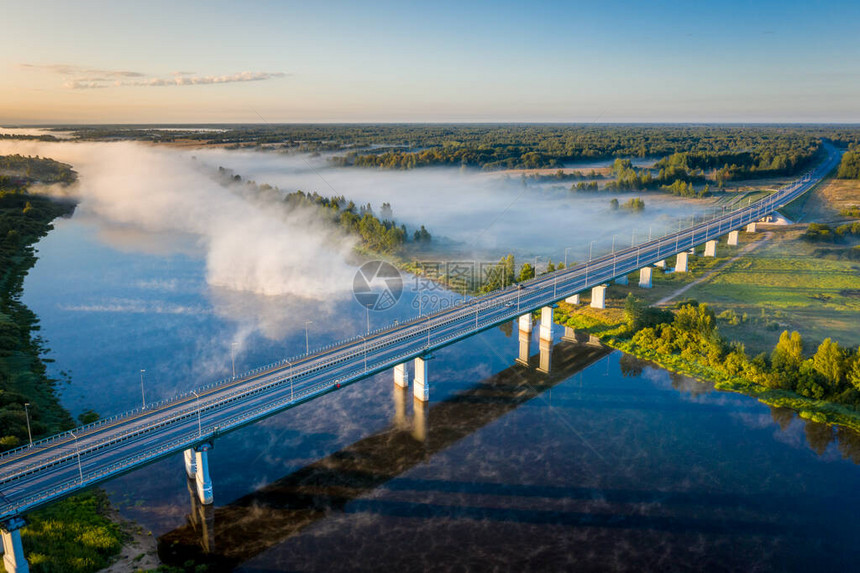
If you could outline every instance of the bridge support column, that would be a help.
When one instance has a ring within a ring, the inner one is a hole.
[[[540,340],[546,340],[552,343],[553,337],[552,331],[553,323],[553,308],[548,306],[541,309],[541,314],[539,334]]]
[[[734,231],[729,232],[728,236],[727,243],[730,246],[737,246],[738,244],[739,235],[739,231],[736,230]]]
[[[592,308],[605,309],[605,294],[607,286],[605,285],[599,285],[592,288],[590,305]]]
[[[195,475],[198,497],[201,504],[208,505],[212,504],[214,501],[212,481],[209,471],[208,462],[208,452],[211,448],[213,444],[208,443],[195,447],[196,469]]]
[[[429,381],[427,360],[419,357],[420,358],[415,358],[414,387],[413,391],[415,399],[425,402],[429,401]]]
[[[659,268],[664,269],[666,268],[666,261],[665,259],[655,262],[654,265],[654,266]]]
[[[565,299],[565,302],[572,305],[576,305],[580,304],[580,296],[579,294],[575,294]]]
[[[676,260],[675,271],[676,273],[681,272],[685,273],[688,272],[688,258],[689,254],[687,252],[677,253]]]
[[[621,285],[628,285],[628,279],[627,275],[624,275],[620,276],[615,279],[615,283]]]
[[[396,386],[403,388],[408,388],[409,383],[408,380],[408,373],[407,368],[405,362],[394,366],[394,382]]]
[[[747,224],[746,231],[748,233],[755,233],[757,230],[757,226],[755,222],[754,222]]]
[[[644,288],[652,288],[652,267],[645,267],[640,270],[639,283],[639,287]]]
[[[518,330],[519,352],[516,362],[527,367],[529,364],[531,335],[532,327],[532,317],[531,313],[519,316],[518,323]]]
[[[3,551],[4,555],[3,562],[7,573],[29,573],[29,566],[25,557],[21,540],[20,530],[25,524],[24,520],[19,518],[13,518],[1,526],[0,533],[2,537]]]
[[[711,240],[706,242],[704,256],[707,257],[716,257],[716,253],[717,241],[715,240]]]
[[[196,457],[195,452],[193,448],[189,448],[184,451],[184,459],[186,472],[188,479],[194,479],[196,474]]]
[[[577,342],[576,333],[574,328],[568,326],[564,326],[564,333],[561,339],[562,341],[575,343]]]

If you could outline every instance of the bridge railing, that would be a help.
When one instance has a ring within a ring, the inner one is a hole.
[[[87,434],[118,421],[153,415],[152,422],[141,426],[135,431],[124,435],[121,439],[126,439],[183,418],[222,407],[240,398],[286,382],[300,382],[299,378],[339,362],[343,362],[407,339],[426,334],[431,335],[433,328],[450,323],[466,312],[476,311],[476,328],[480,326],[481,299],[489,299],[511,289],[500,289],[489,295],[473,298],[451,317],[446,318],[444,312],[399,322],[398,327],[413,326],[422,321],[426,323],[422,329],[405,329],[403,334],[395,340],[373,344],[367,339],[392,327],[377,328],[364,336],[360,335],[325,346],[319,349],[253,369],[239,376],[222,379],[199,388],[149,405],[146,409],[136,408],[63,433],[48,437],[28,445],[0,454],[0,463],[18,454],[48,447],[61,440],[86,438]],[[789,196],[813,176],[813,171],[793,184],[782,188],[767,198],[745,208],[741,206],[729,214],[728,227],[738,228],[775,209],[778,201],[790,201]],[[585,273],[584,285],[588,283],[588,274],[593,267],[598,269],[598,275],[592,274],[592,279],[604,280],[607,274],[606,263],[624,253],[624,249],[566,270],[554,276],[557,285],[560,278],[563,288],[568,288],[567,282],[576,281]],[[696,243],[696,234],[702,231],[701,226],[695,224],[690,227],[627,250],[657,247],[657,256],[667,238],[689,234],[689,241]],[[182,400],[189,401],[194,394],[196,405],[164,418],[156,418],[162,408]],[[275,372],[289,366],[290,375],[262,381],[251,386],[243,386],[255,375]],[[201,402],[199,394],[213,388],[222,389],[235,382],[237,390]],[[716,220],[716,232],[722,235],[726,214],[722,218],[715,216],[704,228],[706,240],[710,237]],[[318,361],[311,360],[315,355],[336,347],[342,347],[345,353],[332,357],[323,357]],[[116,437],[90,441],[87,451],[98,449],[102,444],[118,442]],[[538,284],[547,280],[547,276],[543,275],[525,282]],[[444,341],[463,334],[454,333],[437,340]],[[363,349],[349,346],[360,340],[363,342]],[[33,463],[41,466],[52,458]],[[515,291],[507,293],[507,300],[512,299]],[[402,355],[414,356],[414,350]],[[739,211],[738,221],[734,221],[735,214]],[[54,457],[68,457],[68,453]],[[497,319],[491,318],[485,325]],[[312,393],[318,390],[307,390]]]

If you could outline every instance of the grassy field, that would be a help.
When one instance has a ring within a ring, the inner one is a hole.
[[[813,192],[806,195],[802,198],[788,206],[787,214],[792,220],[805,223],[814,222],[823,222],[827,223],[845,220],[839,213],[842,209],[860,205],[860,181],[852,180],[829,179],[823,183]]]

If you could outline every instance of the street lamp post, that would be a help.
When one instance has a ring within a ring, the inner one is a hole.
[[[286,361],[289,366],[290,391],[290,395],[291,403],[293,400],[293,369],[291,361],[287,360]]]
[[[202,430],[201,411],[200,406],[199,397],[198,393],[194,390],[190,391],[195,395],[196,401],[197,410],[198,426],[199,437],[203,438],[202,437]]]
[[[367,370],[367,340],[365,336],[359,335],[359,337],[363,340],[364,354],[364,365],[365,373]]]
[[[589,261],[593,260],[592,259],[592,250],[594,241],[593,239],[590,243],[589,248]]]
[[[25,401],[24,406],[28,432],[29,442],[29,446],[32,448],[33,442],[30,423],[29,416],[29,412],[28,407],[29,409],[30,403]]]
[[[144,386],[144,377],[145,369],[141,369],[140,372],[141,394],[142,392],[142,408],[145,409],[146,407],[145,395]]]
[[[306,354],[309,354],[309,342],[308,325],[312,323],[313,321],[306,320],[305,323],[306,344]]]
[[[75,445],[78,464],[80,479],[81,483],[83,483],[83,478],[81,458],[78,442],[78,438],[75,433],[72,431],[70,432],[73,437],[75,441]]]
[[[564,260],[565,268],[567,268],[568,264],[568,251],[573,247],[566,247],[564,251]]]

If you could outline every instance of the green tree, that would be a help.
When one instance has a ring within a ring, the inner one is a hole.
[[[831,338],[826,338],[821,344],[813,358],[813,364],[814,370],[823,377],[823,379],[835,387],[841,382],[844,372],[845,367],[844,360],[844,352],[839,347],[838,342],[831,341]]]
[[[798,371],[804,360],[803,351],[803,343],[802,338],[799,332],[795,331],[791,333],[787,331],[783,331],[777,344],[773,351],[771,358],[772,364],[775,369],[783,371]]]
[[[528,263],[524,263],[520,269],[519,280],[520,282],[525,281],[531,279],[535,276],[533,267]]]

